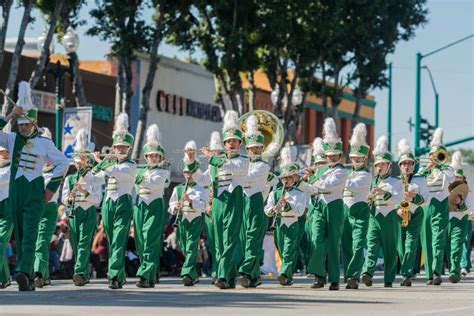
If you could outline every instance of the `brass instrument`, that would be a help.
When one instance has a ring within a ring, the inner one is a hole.
[[[449,153],[444,149],[439,149],[429,155],[431,161],[432,161],[436,164],[445,164],[449,157]]]
[[[270,158],[277,155],[283,143],[284,135],[284,129],[282,124],[280,120],[272,113],[268,111],[262,110],[255,110],[246,113],[242,115],[239,119],[240,128],[245,134],[246,130],[246,120],[250,115],[254,115],[258,121],[258,130],[263,134],[264,138],[264,147],[263,151],[262,156],[266,158]]]
[[[375,202],[375,198],[372,193],[372,196],[368,204],[369,208],[369,211],[374,206]],[[381,173],[380,169],[377,169],[377,171],[374,187],[378,185],[377,184],[379,181],[381,176],[380,172]],[[373,191],[373,188],[372,189]]]
[[[400,204],[400,208],[402,209],[402,221],[401,226],[406,228],[409,224],[411,218],[411,214],[409,208],[410,201],[405,198],[404,199]],[[404,192],[407,193],[408,191],[409,184],[411,180],[413,174],[411,174],[411,175],[407,177],[402,175]]]
[[[454,212],[459,211],[458,207],[460,206],[455,203],[456,197],[460,197],[462,202],[464,202],[469,194],[469,188],[467,183],[468,182],[460,180],[462,181],[455,181],[451,183],[448,187],[449,192],[448,201],[448,209],[450,212]]]
[[[183,197],[186,192],[188,188],[189,181],[187,180],[186,179],[184,190],[180,199],[178,203],[182,206],[178,208],[177,209],[174,222],[173,223],[173,227],[178,227],[179,220],[180,216],[180,214],[182,211],[184,199]]]
[[[286,195],[289,191],[291,187],[285,187],[281,196],[279,200],[275,206],[275,209],[272,220],[272,225],[270,226],[270,230],[273,231],[277,230],[276,229],[276,220],[277,218],[281,213],[284,209],[285,205],[282,201],[283,197],[287,196]]]

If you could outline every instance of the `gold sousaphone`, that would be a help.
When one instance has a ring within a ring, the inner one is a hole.
[[[465,201],[469,193],[469,189],[466,181],[455,181],[454,182],[450,184],[448,188],[449,192],[448,203],[448,208],[450,212],[453,212],[458,211],[458,207],[454,202],[457,196],[461,196],[462,200]]]
[[[246,131],[246,121],[249,116],[253,114],[257,118],[258,122],[258,130],[263,134],[264,138],[264,148],[262,156],[265,158],[269,158],[273,157],[277,155],[283,143],[284,135],[284,129],[282,124],[280,120],[272,113],[268,111],[262,110],[254,110],[244,114],[239,118],[239,122],[241,130],[245,133]]]

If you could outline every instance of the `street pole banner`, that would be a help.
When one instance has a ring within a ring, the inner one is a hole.
[[[85,129],[87,133],[89,143],[91,138],[92,118],[92,107],[65,107],[63,114],[63,121],[62,146],[62,150],[65,155],[68,159],[72,159],[72,154],[74,151],[75,140],[77,134],[80,129]]]

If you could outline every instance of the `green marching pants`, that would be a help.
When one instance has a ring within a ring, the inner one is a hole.
[[[213,204],[216,204],[212,214],[214,232],[217,263],[217,277],[228,281],[237,277],[237,263],[235,259],[235,254],[236,248],[239,242],[241,226],[243,214],[243,188],[239,186],[234,189],[232,193],[225,191],[218,197],[213,199]]]
[[[448,240],[447,247],[449,274],[458,278],[460,278],[460,271],[461,267],[460,265],[465,237],[468,230],[468,215],[466,215],[460,219],[454,217],[449,220],[447,238]]]
[[[13,229],[13,225],[11,211],[9,207],[9,203],[8,198],[0,202],[0,283],[5,282],[10,279],[10,271],[8,261],[6,255],[7,244],[10,240]]]
[[[30,182],[23,176],[16,179],[12,179],[10,182],[9,197],[14,227],[17,256],[17,262],[16,271],[27,274],[32,280],[34,271],[34,263],[36,242],[38,234],[39,225],[43,212],[44,202],[44,177],[39,177]]]
[[[429,205],[423,207],[424,215],[421,233],[421,237],[424,261],[425,274],[428,279],[433,279],[433,273],[440,275],[443,269],[444,250],[446,242],[446,236],[449,217],[448,208],[448,200],[447,198],[440,202],[432,197]]]
[[[49,254],[50,248],[51,238],[54,233],[57,224],[58,210],[58,204],[55,202],[50,202],[45,204],[43,214],[40,221],[36,245],[34,267],[34,272],[40,274],[43,279],[47,281],[50,277],[49,274]]]
[[[205,225],[205,229],[207,245],[207,250],[208,250],[210,254],[212,259],[211,274],[212,277],[215,278],[217,277],[217,263],[215,247],[214,230],[211,216],[205,215],[204,217]],[[212,208],[211,214],[214,212],[214,205]]]
[[[375,216],[371,214],[370,219],[368,233],[367,237],[368,249],[366,260],[364,265],[363,272],[373,276],[380,249],[381,247],[384,260],[384,283],[393,283],[395,280],[397,268],[397,244],[400,231],[399,221],[399,217],[394,209],[385,216],[380,213]]]
[[[131,196],[127,194],[121,196],[115,201],[108,199],[103,202],[102,213],[103,222],[107,240],[108,248],[108,275],[110,279],[116,278],[119,282],[123,282],[125,279],[125,252],[126,246],[129,236],[130,222],[131,218],[132,202]]]
[[[312,233],[313,243],[313,250],[308,264],[307,273],[320,277],[324,277],[328,271],[328,281],[331,283],[338,283],[340,276],[339,266],[340,260],[340,250],[344,221],[343,199],[337,199],[328,204],[321,200],[319,206],[313,213],[315,225]],[[326,258],[327,260],[327,269],[326,268]]]
[[[473,228],[473,222],[469,220],[468,220],[466,237],[463,246],[463,253],[461,259],[461,269],[466,269],[469,273],[471,269],[472,268],[471,259],[471,254],[472,248],[471,243]]]
[[[306,266],[306,262],[308,261],[307,256],[307,254],[309,250],[309,243],[307,237],[306,230],[305,232],[306,220],[306,210],[304,215],[298,218],[299,230],[297,249],[297,257],[295,261],[294,271],[300,270],[301,272]]]
[[[184,262],[181,269],[181,277],[188,275],[192,280],[196,280],[198,278],[197,269],[197,259],[198,249],[202,226],[203,217],[199,216],[194,218],[190,223],[186,218],[182,216],[180,220],[179,225],[177,231],[177,237],[180,247],[184,254],[185,258]]]
[[[249,197],[244,209],[243,215],[242,230],[243,234],[240,235],[244,237],[241,242],[244,253],[243,261],[239,269],[240,273],[249,275],[251,279],[257,279],[260,275],[260,263],[263,241],[268,224],[268,218],[264,213],[264,202],[262,193],[259,192]]]
[[[341,245],[344,269],[344,277],[345,281],[350,278],[359,279],[364,262],[364,248],[366,244],[366,240],[369,223],[369,216],[370,214],[368,204],[365,202],[357,202],[349,208],[347,205],[344,205],[344,226]]]
[[[281,225],[281,218],[278,216],[276,228],[274,236],[281,260],[281,263],[279,273],[280,275],[284,274],[289,282],[293,281],[293,276],[295,265],[297,259],[298,253],[299,227],[300,226],[298,222],[293,223],[289,228],[285,225]]]
[[[154,281],[160,270],[160,259],[163,241],[163,232],[165,223],[164,208],[164,202],[163,198],[158,198],[147,205],[143,202],[134,207],[134,219],[135,239],[140,261],[140,266],[137,272],[137,276]]]
[[[89,267],[89,262],[94,233],[96,229],[97,221],[97,215],[95,206],[91,206],[86,211],[79,207],[74,210],[74,216],[69,220],[70,230],[70,240],[75,259],[74,274],[78,275],[82,275],[85,281],[90,280]]]
[[[305,229],[308,240],[308,251],[306,255],[306,267],[308,267],[310,259],[311,259],[313,250],[315,246],[314,245],[314,236],[313,232],[315,227],[315,214],[317,207],[314,203],[315,203],[315,198],[311,198],[311,202],[309,203],[308,208],[307,217],[305,225]]]
[[[399,237],[398,247],[398,251],[401,264],[400,270],[400,274],[405,277],[411,277],[416,273],[414,270],[417,263],[418,253],[418,247],[422,223],[423,223],[423,207],[418,207],[411,215],[408,227],[401,227],[401,233]]]

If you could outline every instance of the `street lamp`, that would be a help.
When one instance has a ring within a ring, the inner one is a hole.
[[[437,90],[435,84],[430,68],[426,65],[420,67],[428,72],[432,86],[435,96],[435,127],[437,128],[439,125],[439,95]]]
[[[68,54],[69,66],[63,69],[59,59],[53,68],[49,62],[51,49],[48,51],[48,55],[46,67],[48,74],[52,74],[55,80],[56,110],[56,119],[55,121],[56,131],[55,135],[56,139],[56,147],[62,151],[62,136],[63,130],[62,123],[63,109],[64,105],[62,102],[64,91],[63,80],[64,74],[68,73],[73,77],[73,64],[71,59],[77,55],[75,53],[79,46],[79,39],[73,28],[69,27],[66,34],[64,35],[62,43]],[[44,44],[43,33],[38,39],[38,48],[41,52]]]

